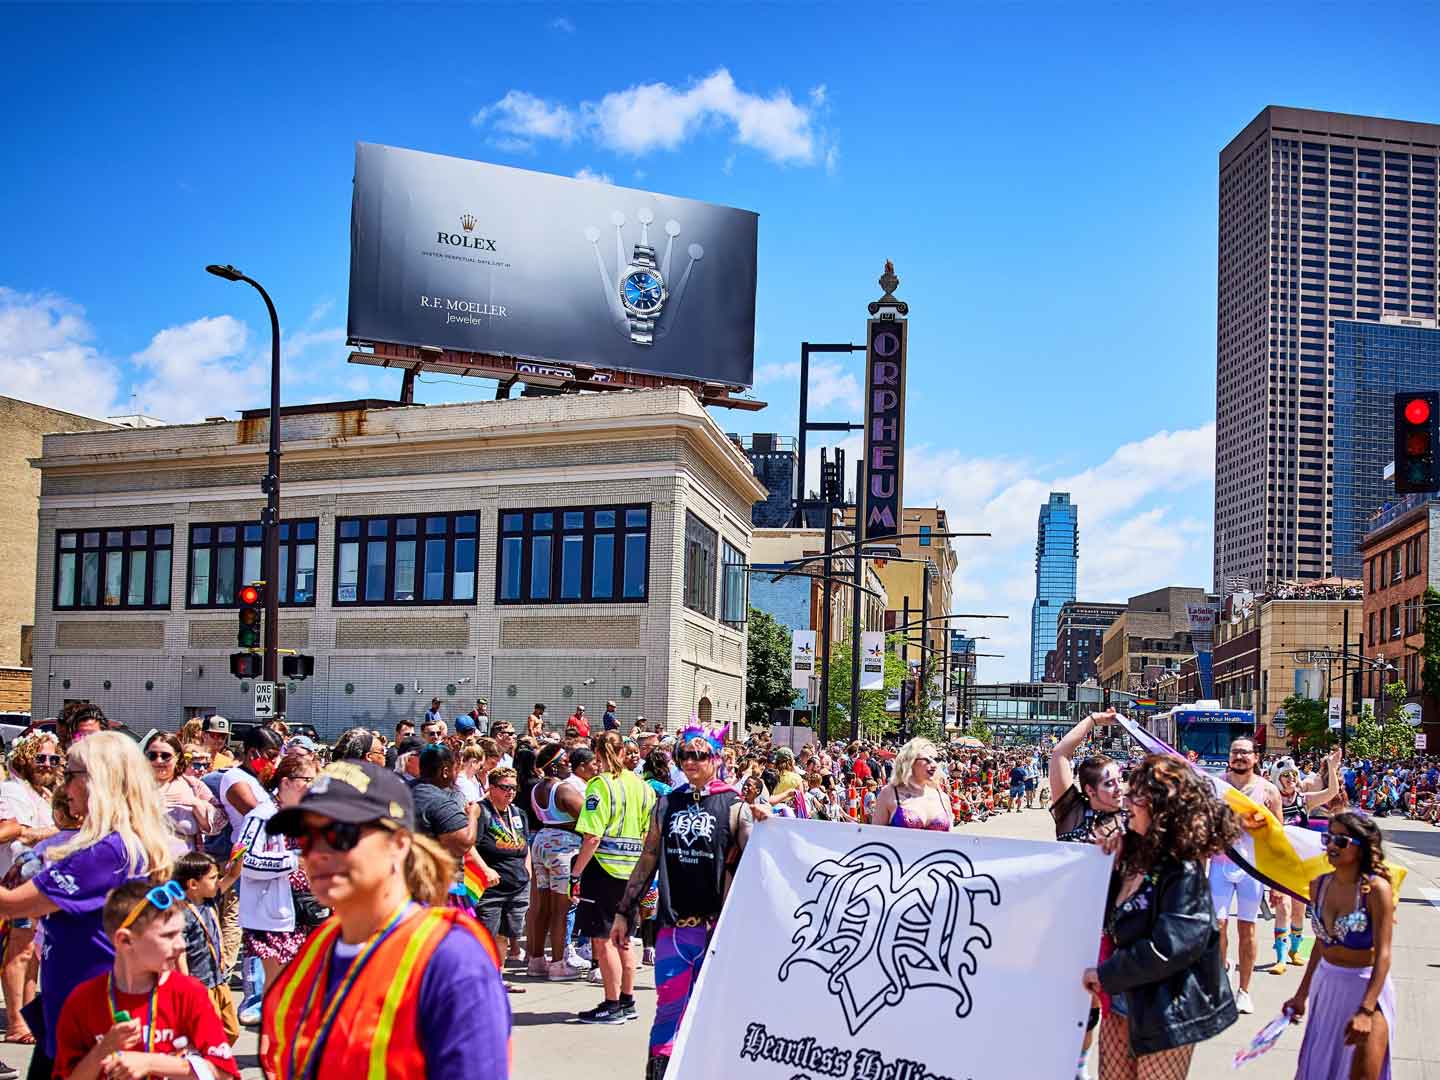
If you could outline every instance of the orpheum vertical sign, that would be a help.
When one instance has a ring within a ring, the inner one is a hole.
[[[865,442],[866,489],[864,503],[864,536],[867,541],[895,536],[902,531],[902,485],[904,429],[906,335],[907,325],[903,318],[873,318],[868,321]]]

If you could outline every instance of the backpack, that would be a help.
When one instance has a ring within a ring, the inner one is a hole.
[[[222,801],[222,813],[225,813],[226,823],[224,827],[218,834],[205,838],[203,842],[203,850],[217,860],[223,872],[232,859],[233,831],[228,812],[225,812]],[[216,770],[200,778],[219,802],[220,800],[220,785],[224,775],[222,771]]]

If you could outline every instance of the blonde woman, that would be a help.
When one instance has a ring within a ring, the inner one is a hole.
[[[101,731],[73,743],[67,755],[63,789],[72,814],[83,822],[73,837],[44,851],[45,868],[17,889],[0,888],[0,918],[45,918],[46,947],[39,967],[45,1032],[36,1032],[39,1050],[52,1060],[55,1054],[55,1028],[61,1006],[77,985],[111,969],[115,952],[100,922],[106,896],[115,886],[140,878],[162,879],[168,875],[176,841],[148,764],[135,742],[121,733]]]
[[[892,781],[881,789],[875,801],[871,819],[871,824],[949,832],[954,819],[948,797],[936,782],[938,767],[938,750],[928,739],[917,737],[906,743],[896,756]]]

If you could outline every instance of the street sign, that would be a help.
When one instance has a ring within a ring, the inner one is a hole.
[[[1324,650],[1301,650],[1294,653],[1297,665],[1304,667],[1337,663],[1344,659],[1343,653]]]
[[[1418,751],[1425,751],[1427,748],[1427,737],[1425,733],[1417,733],[1415,736],[1415,749]]]
[[[1272,728],[1277,738],[1285,739],[1286,733],[1286,727],[1284,719],[1281,716],[1277,715],[1272,722]]]
[[[1403,705],[1401,711],[1407,722],[1412,726],[1419,726],[1422,721],[1422,708],[1420,704],[1411,702]]]
[[[276,714],[276,706],[275,699],[276,683],[260,681],[255,683],[253,715],[255,719],[262,720],[273,719]]]
[[[1341,700],[1338,696],[1329,698],[1328,711],[1329,728],[1333,730],[1338,729],[1342,726],[1342,719]]]

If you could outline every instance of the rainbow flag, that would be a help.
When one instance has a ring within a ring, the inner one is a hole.
[[[462,863],[462,879],[451,886],[450,893],[455,902],[454,906],[473,912],[486,888],[484,877],[475,852],[471,849],[466,851]]]
[[[1283,825],[1269,810],[1217,776],[1201,769],[1192,762],[1191,767],[1238,816],[1243,828],[1242,836],[1227,852],[1232,861],[1262,883],[1308,903],[1310,882],[1333,869],[1325,854],[1322,834],[1304,827]],[[1161,753],[1183,758],[1179,752],[1128,718],[1116,717],[1124,728],[1147,753]],[[1387,862],[1387,867],[1397,898],[1406,875],[1406,868]]]

